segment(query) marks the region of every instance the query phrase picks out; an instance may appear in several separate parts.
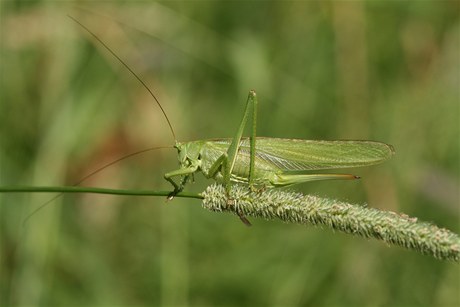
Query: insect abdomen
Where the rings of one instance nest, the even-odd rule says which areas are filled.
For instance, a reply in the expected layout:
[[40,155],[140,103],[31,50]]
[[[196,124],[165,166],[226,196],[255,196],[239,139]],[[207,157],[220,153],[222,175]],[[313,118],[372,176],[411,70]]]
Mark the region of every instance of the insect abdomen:
[[[205,177],[214,179],[219,182],[222,182],[223,178],[222,174],[220,171],[213,176],[209,173],[210,169],[217,159],[226,153],[229,145],[229,144],[224,141],[212,141],[206,142],[201,151],[201,170]],[[231,174],[231,182],[248,183],[249,181],[249,175],[250,155],[248,150],[240,148]],[[270,180],[275,172],[267,163],[265,163],[256,157],[255,164],[255,168],[253,182],[256,185],[264,185],[269,184]]]

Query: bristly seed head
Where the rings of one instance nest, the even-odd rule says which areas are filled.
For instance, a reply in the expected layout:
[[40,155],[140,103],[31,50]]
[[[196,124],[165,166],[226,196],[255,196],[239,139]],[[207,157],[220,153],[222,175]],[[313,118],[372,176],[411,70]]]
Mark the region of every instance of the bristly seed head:
[[[347,233],[367,238],[374,238],[382,240],[387,243],[397,245],[445,260],[460,261],[460,236],[450,231],[425,222],[421,222],[404,214],[396,214],[392,212],[382,211],[364,206],[354,205],[341,201],[277,189],[267,190],[261,193],[252,191],[245,185],[232,185],[229,197],[224,186],[217,184],[212,184],[201,194],[204,196],[203,207],[211,211],[224,212],[231,212],[235,214],[242,214],[249,217],[259,217],[270,220],[279,219],[285,222],[309,225],[321,225]],[[233,205],[228,206],[230,196]]]

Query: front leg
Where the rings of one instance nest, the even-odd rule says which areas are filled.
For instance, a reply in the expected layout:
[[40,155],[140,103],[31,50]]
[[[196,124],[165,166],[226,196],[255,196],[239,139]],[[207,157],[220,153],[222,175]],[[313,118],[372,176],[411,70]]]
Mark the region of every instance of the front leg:
[[[175,196],[176,195],[184,189],[185,185],[187,182],[190,175],[197,171],[198,167],[197,165],[192,165],[192,166],[185,168],[181,168],[177,170],[169,172],[164,175],[164,178],[174,186],[174,190],[168,195],[167,200],[172,200]],[[178,176],[183,176],[182,181],[181,179],[180,184],[177,184],[173,179],[173,177],[177,177]]]

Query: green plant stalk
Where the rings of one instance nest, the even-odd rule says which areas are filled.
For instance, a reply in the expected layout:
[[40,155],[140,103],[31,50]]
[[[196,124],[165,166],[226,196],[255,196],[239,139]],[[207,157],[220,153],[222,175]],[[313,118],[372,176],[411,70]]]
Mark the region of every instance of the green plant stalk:
[[224,185],[212,184],[203,193],[203,207],[214,212],[230,212],[240,215],[259,217],[269,220],[279,219],[285,222],[309,225],[322,225],[346,233],[367,238],[376,238],[389,244],[401,246],[440,259],[460,262],[460,236],[450,231],[425,222],[421,222],[404,214],[400,214],[348,203],[331,199],[274,189],[259,192],[250,190],[247,186],[233,185],[228,198]]
[[[99,188],[89,187],[67,186],[45,186],[41,187],[33,186],[4,186],[0,188],[0,193],[85,193],[102,194],[140,196],[168,196],[172,191],[163,191],[141,190],[129,190],[113,189]],[[187,198],[204,199],[200,194],[194,193],[181,192],[174,196],[176,197]]]

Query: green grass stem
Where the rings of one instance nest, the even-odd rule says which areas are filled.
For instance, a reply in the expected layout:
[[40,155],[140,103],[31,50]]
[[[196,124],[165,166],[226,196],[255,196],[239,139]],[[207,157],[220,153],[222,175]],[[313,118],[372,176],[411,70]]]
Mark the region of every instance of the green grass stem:
[[[32,186],[5,186],[0,188],[0,193],[81,193],[104,194],[118,195],[135,196],[167,196],[172,192],[170,191],[137,190],[108,189],[106,188],[84,187],[72,186],[48,186],[50,187],[44,186],[40,187]],[[181,192],[174,196],[176,197],[201,199],[204,197],[199,194],[195,193]]]

